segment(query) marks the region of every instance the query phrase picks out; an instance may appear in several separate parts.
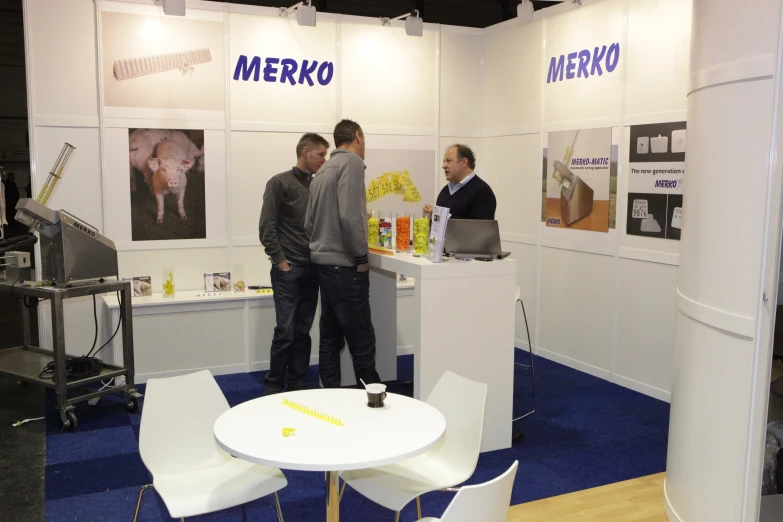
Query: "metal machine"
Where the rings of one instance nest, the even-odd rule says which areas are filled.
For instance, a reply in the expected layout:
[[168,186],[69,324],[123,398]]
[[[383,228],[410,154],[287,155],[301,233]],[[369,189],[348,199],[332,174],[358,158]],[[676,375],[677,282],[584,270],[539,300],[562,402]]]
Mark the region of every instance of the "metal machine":
[[30,232],[39,232],[42,264],[42,279],[56,283],[65,283],[77,280],[97,279],[118,275],[117,251],[113,242],[100,234],[96,228],[64,210],[55,211],[45,206],[63,173],[66,165],[75,147],[66,143],[37,199],[21,198],[16,206],[15,219],[29,227]]
[[561,195],[560,200],[561,214],[562,218],[565,222],[569,226],[578,220],[590,214],[593,209],[593,202],[594,192],[592,188],[579,178],[576,174],[572,173],[566,165],[559,161],[555,160],[553,177],[562,185],[560,189]]
[[[104,280],[118,275],[117,253],[113,242],[100,234],[96,228],[63,210],[53,211],[46,204],[63,173],[74,147],[66,142],[37,199],[25,198],[17,202],[15,219],[29,227],[29,233],[16,237],[0,240],[0,294],[7,293],[19,300],[23,345],[0,350],[0,372],[26,382],[36,383],[55,390],[56,402],[64,428],[73,431],[77,429],[75,403],[96,399],[107,394],[122,394],[128,411],[138,411],[141,394],[136,390],[134,382],[133,331],[132,325],[131,286],[129,281]],[[71,298],[100,295],[116,291],[120,305],[120,323],[109,339],[99,348],[95,342],[88,353],[79,357],[73,356],[74,346],[67,354],[65,343],[64,300]],[[30,313],[43,300],[49,310],[52,351],[32,345]],[[96,358],[112,341],[122,327],[123,352],[121,365],[110,364]],[[19,250],[37,243],[36,231],[39,235],[42,264],[42,281],[35,281],[31,275],[31,261],[29,253]],[[94,387],[108,379],[116,379],[113,386]],[[96,340],[98,335],[96,314]]]

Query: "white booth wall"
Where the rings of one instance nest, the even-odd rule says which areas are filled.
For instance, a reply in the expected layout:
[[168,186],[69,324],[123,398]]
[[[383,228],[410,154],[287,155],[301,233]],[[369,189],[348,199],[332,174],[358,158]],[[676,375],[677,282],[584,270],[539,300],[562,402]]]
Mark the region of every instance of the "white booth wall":
[[[566,4],[537,12],[532,22],[519,26],[515,19],[483,30],[426,24],[423,38],[405,36],[402,22],[383,28],[377,19],[318,13],[318,27],[299,27],[293,19],[281,19],[275,9],[188,0],[188,19],[221,20],[225,30],[224,56],[212,56],[225,67],[222,110],[180,111],[107,107],[104,101],[100,11],[163,13],[152,1],[24,0],[33,186],[39,188],[65,140],[78,149],[50,205],[72,211],[118,243],[121,277],[150,275],[157,290],[162,266],[176,266],[177,290],[201,290],[204,272],[228,271],[242,263],[246,282],[268,281],[269,264],[256,237],[262,192],[268,177],[291,167],[296,140],[305,131],[321,132],[330,140],[334,122],[344,116],[360,122],[368,137],[368,149],[434,150],[431,187],[436,192],[445,184],[439,162],[443,147],[458,141],[469,144],[478,156],[477,171],[496,191],[503,245],[519,263],[519,281],[534,345],[540,355],[667,401],[671,393],[678,242],[625,235],[628,125],[685,120],[691,3],[683,0],[585,0],[581,6]],[[210,146],[209,171],[215,174],[207,207],[212,209],[206,239],[139,243],[127,238],[127,157],[122,136],[135,127],[202,128]],[[615,229],[605,233],[552,229],[541,223],[542,149],[547,132],[612,126],[612,142],[619,154]],[[336,79],[321,89],[261,82],[235,82],[230,79],[238,54],[333,60]],[[610,75],[546,84],[548,61],[553,56],[613,43],[620,43],[620,63]],[[76,299],[66,305],[66,341],[75,354],[92,343],[92,302]],[[399,303],[401,353],[407,348],[404,323],[419,319],[407,317],[403,295]],[[526,347],[525,323],[517,310],[517,347]],[[268,358],[268,346],[258,350],[260,364]],[[258,319],[269,325],[272,315]]]
[[[484,30],[482,171],[498,196],[498,212],[503,244],[519,262],[519,280],[531,330],[531,338],[539,355],[664,400],[670,399],[679,241],[626,235],[629,125],[685,121],[692,3],[680,0],[602,0],[584,1],[580,7],[569,3],[535,12],[534,20],[521,26],[514,19]],[[612,144],[619,148],[616,226],[607,233],[551,228],[541,221],[542,151],[546,132],[612,127]],[[620,44],[620,59],[615,71],[603,75],[546,83],[550,58],[614,43]],[[521,309],[517,321],[517,347],[528,348]]]

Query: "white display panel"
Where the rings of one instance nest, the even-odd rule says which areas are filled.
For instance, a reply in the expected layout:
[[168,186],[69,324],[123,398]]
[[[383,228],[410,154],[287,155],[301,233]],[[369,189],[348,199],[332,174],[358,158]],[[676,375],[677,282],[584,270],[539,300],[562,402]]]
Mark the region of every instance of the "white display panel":
[[480,30],[471,30],[467,28],[441,26],[440,53],[440,136],[471,136],[480,137],[482,130],[482,84],[480,76],[472,74],[465,75],[466,71],[482,71],[482,45],[483,37]]
[[676,289],[677,267],[668,265],[632,260],[620,259],[619,264],[619,287],[617,311],[617,339],[615,355],[615,373],[619,378],[628,379],[648,388],[647,394],[655,394],[660,398],[669,399],[673,370],[672,365],[676,308]]
[[[625,100],[625,115],[651,115],[685,111],[688,81],[691,16],[692,8],[690,2],[679,0],[639,0],[628,2],[627,57]],[[666,26],[665,32],[660,30]]]
[[484,167],[480,174],[491,186],[497,200],[496,218],[499,222],[501,234],[523,235],[528,239],[535,239],[541,214],[541,196],[540,181],[541,173],[539,134],[484,138],[483,143]]
[[541,248],[539,253],[540,273],[539,326],[540,330],[539,347],[549,357],[586,372],[609,379],[612,368],[613,318],[614,312],[616,260],[612,257],[552,248]]
[[[230,60],[228,65],[231,99],[232,129],[266,129],[286,130],[292,126],[301,126],[302,130],[321,131],[334,125],[337,115],[337,82],[336,22],[318,19],[316,27],[299,26],[294,17],[284,18],[232,13],[229,18],[230,36]],[[257,69],[249,70],[255,57],[259,57]],[[247,65],[240,65],[240,56],[245,56]]]
[[343,15],[341,29],[341,56],[339,69],[341,94],[341,117],[352,119],[360,124],[366,133],[389,134],[434,135],[435,130],[437,95],[437,30],[429,24],[425,24],[422,37],[410,37],[405,32],[403,22],[395,22],[389,27],[381,26],[381,22]]
[[[102,57],[102,82],[106,118],[141,118],[223,120],[225,107],[224,21],[222,12],[188,9],[185,17],[165,16],[159,6],[131,4],[120,2],[103,2],[101,15]],[[204,63],[196,63],[187,69],[179,70],[174,64],[175,55],[201,49],[210,58]],[[128,69],[143,71],[144,75],[128,77],[118,72]]]
[[541,56],[543,43],[542,36],[543,20],[536,20],[520,26],[514,26],[486,34],[484,40],[484,107],[483,126],[484,136],[538,132],[541,116]]
[[242,265],[244,272],[244,279],[247,285],[260,286],[271,286],[271,281],[270,270],[272,265],[256,235],[256,246],[235,246],[232,250],[232,262],[234,266]]
[[[296,163],[296,145],[301,137],[300,133],[233,132],[231,140],[232,189],[231,204],[233,237],[237,245],[259,245],[259,221],[263,198],[267,182],[275,175],[291,169]],[[332,145],[332,136],[328,134],[322,135]],[[330,146],[329,153],[334,148]]]
[[606,121],[620,116],[622,103],[625,58],[623,31],[626,0],[606,0],[592,3],[545,18],[546,45],[544,51],[544,68],[541,72],[544,83],[544,123],[548,125],[602,120]]
[[64,123],[98,126],[98,99],[96,66],[97,46],[95,40],[95,8],[93,2],[49,2],[33,1],[25,3],[29,8],[24,14],[31,29],[27,36],[27,51],[30,67],[31,91],[37,118],[42,117],[60,120],[65,119]]
[[[204,177],[206,239],[134,240],[131,215],[132,210],[131,199],[129,151],[129,130],[125,128],[108,128],[104,130],[105,141],[104,148],[105,152],[106,182],[105,194],[107,207],[111,209],[107,217],[107,232],[117,245],[118,250],[140,250],[227,246],[226,213],[225,150],[225,131],[204,130],[205,161],[203,175],[194,171],[195,167],[186,175],[191,176],[200,175]],[[154,198],[143,182],[138,184],[137,191],[139,197],[149,193],[149,198]],[[164,198],[174,198],[168,195]]]
[[[71,157],[62,177],[47,204],[52,209],[68,211],[98,229],[102,234],[107,234],[103,218],[102,191],[103,182],[101,175],[99,130],[95,128],[39,127],[35,129],[37,165],[35,173],[36,179],[34,185],[40,190],[47,178],[50,170],[54,165],[66,141],[76,148]],[[110,239],[116,240],[109,234]]]

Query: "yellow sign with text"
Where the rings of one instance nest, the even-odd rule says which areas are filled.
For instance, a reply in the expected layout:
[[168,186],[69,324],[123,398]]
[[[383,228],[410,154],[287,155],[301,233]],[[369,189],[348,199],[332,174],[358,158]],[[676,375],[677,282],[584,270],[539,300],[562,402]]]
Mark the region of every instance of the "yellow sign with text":
[[402,195],[405,202],[417,202],[422,200],[420,193],[410,178],[410,173],[406,170],[401,173],[394,171],[384,173],[371,181],[367,189],[367,202],[369,203],[388,195],[393,194]]

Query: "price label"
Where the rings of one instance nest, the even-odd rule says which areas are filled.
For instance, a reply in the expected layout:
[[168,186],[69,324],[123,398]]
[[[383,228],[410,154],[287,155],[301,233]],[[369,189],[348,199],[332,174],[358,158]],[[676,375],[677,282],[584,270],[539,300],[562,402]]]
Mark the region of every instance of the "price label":
[[632,214],[632,218],[641,219],[647,218],[648,214],[648,200],[636,199],[633,201]]
[[675,207],[673,213],[671,225],[673,228],[680,229],[682,228],[682,207]]

